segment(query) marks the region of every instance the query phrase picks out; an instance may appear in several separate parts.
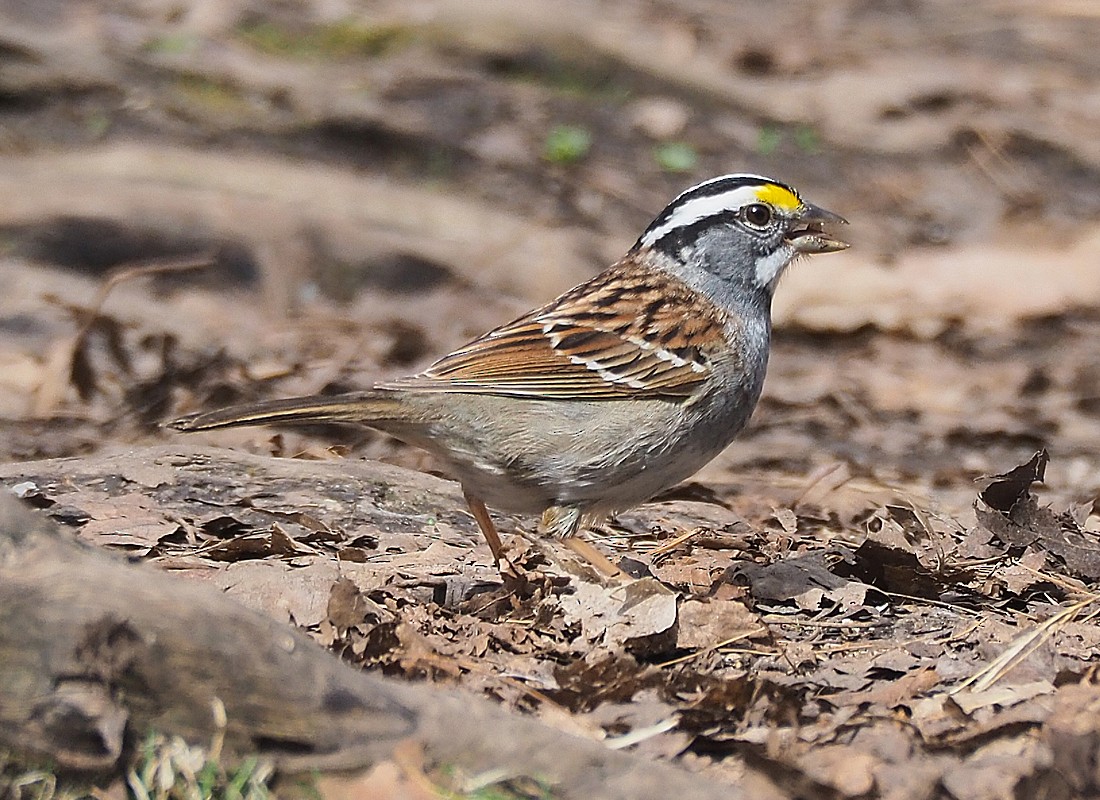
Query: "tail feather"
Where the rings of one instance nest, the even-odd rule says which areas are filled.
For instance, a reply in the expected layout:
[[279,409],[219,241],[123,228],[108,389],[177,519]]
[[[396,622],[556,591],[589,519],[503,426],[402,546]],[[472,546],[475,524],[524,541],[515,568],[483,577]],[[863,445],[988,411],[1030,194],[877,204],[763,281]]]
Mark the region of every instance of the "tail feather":
[[386,420],[402,420],[406,415],[401,413],[402,405],[392,392],[366,391],[329,396],[312,396],[248,403],[184,416],[167,423],[167,427],[182,431],[194,431],[275,423],[308,422],[355,422],[369,424]]

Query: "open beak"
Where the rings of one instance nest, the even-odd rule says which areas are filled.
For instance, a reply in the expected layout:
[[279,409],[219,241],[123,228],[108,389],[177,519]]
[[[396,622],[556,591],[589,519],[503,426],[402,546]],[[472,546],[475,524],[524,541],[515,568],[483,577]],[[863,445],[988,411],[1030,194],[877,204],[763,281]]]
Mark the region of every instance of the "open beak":
[[835,252],[847,249],[850,245],[826,230],[826,225],[835,225],[848,224],[846,219],[834,213],[809,203],[803,203],[793,220],[791,228],[786,237],[795,250],[803,254],[814,254]]

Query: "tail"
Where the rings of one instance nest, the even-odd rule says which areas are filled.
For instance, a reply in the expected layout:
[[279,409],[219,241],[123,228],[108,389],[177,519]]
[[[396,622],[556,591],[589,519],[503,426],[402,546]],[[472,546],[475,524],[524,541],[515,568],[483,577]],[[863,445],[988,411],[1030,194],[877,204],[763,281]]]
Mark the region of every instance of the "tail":
[[408,415],[397,395],[386,391],[364,391],[330,396],[310,396],[242,404],[208,412],[202,412],[182,417],[167,423],[167,427],[182,431],[196,431],[232,427],[276,423],[309,422],[349,422],[370,425],[388,420],[399,421],[407,419]]

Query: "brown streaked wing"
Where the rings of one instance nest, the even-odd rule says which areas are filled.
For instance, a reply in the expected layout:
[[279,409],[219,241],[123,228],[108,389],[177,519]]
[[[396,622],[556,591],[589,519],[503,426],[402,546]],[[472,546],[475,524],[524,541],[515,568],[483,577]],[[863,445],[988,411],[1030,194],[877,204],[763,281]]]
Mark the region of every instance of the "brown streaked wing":
[[421,374],[381,384],[383,388],[399,388],[429,391],[475,393],[554,399],[686,399],[703,383],[710,369],[706,353],[722,341],[724,313],[671,276],[617,265],[548,305],[492,331],[439,360]]

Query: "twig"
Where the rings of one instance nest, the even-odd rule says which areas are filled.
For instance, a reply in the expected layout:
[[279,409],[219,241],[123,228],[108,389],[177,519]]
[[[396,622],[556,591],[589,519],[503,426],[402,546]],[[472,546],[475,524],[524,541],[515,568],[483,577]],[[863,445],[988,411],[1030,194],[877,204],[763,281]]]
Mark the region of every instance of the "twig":
[[866,622],[844,621],[828,621],[788,619],[780,615],[769,615],[761,618],[763,622],[770,624],[785,625],[793,625],[803,627],[832,628],[873,628],[889,625],[888,621]]
[[77,330],[64,345],[51,348],[53,353],[45,369],[45,377],[36,390],[31,415],[37,417],[43,417],[53,413],[60,403],[69,384],[69,376],[72,372],[74,360],[83,342],[100,316],[104,304],[115,287],[124,282],[151,275],[175,273],[206,268],[213,264],[213,257],[210,253],[186,258],[166,259],[125,264],[112,270],[100,286],[90,307],[83,311],[83,319]]

